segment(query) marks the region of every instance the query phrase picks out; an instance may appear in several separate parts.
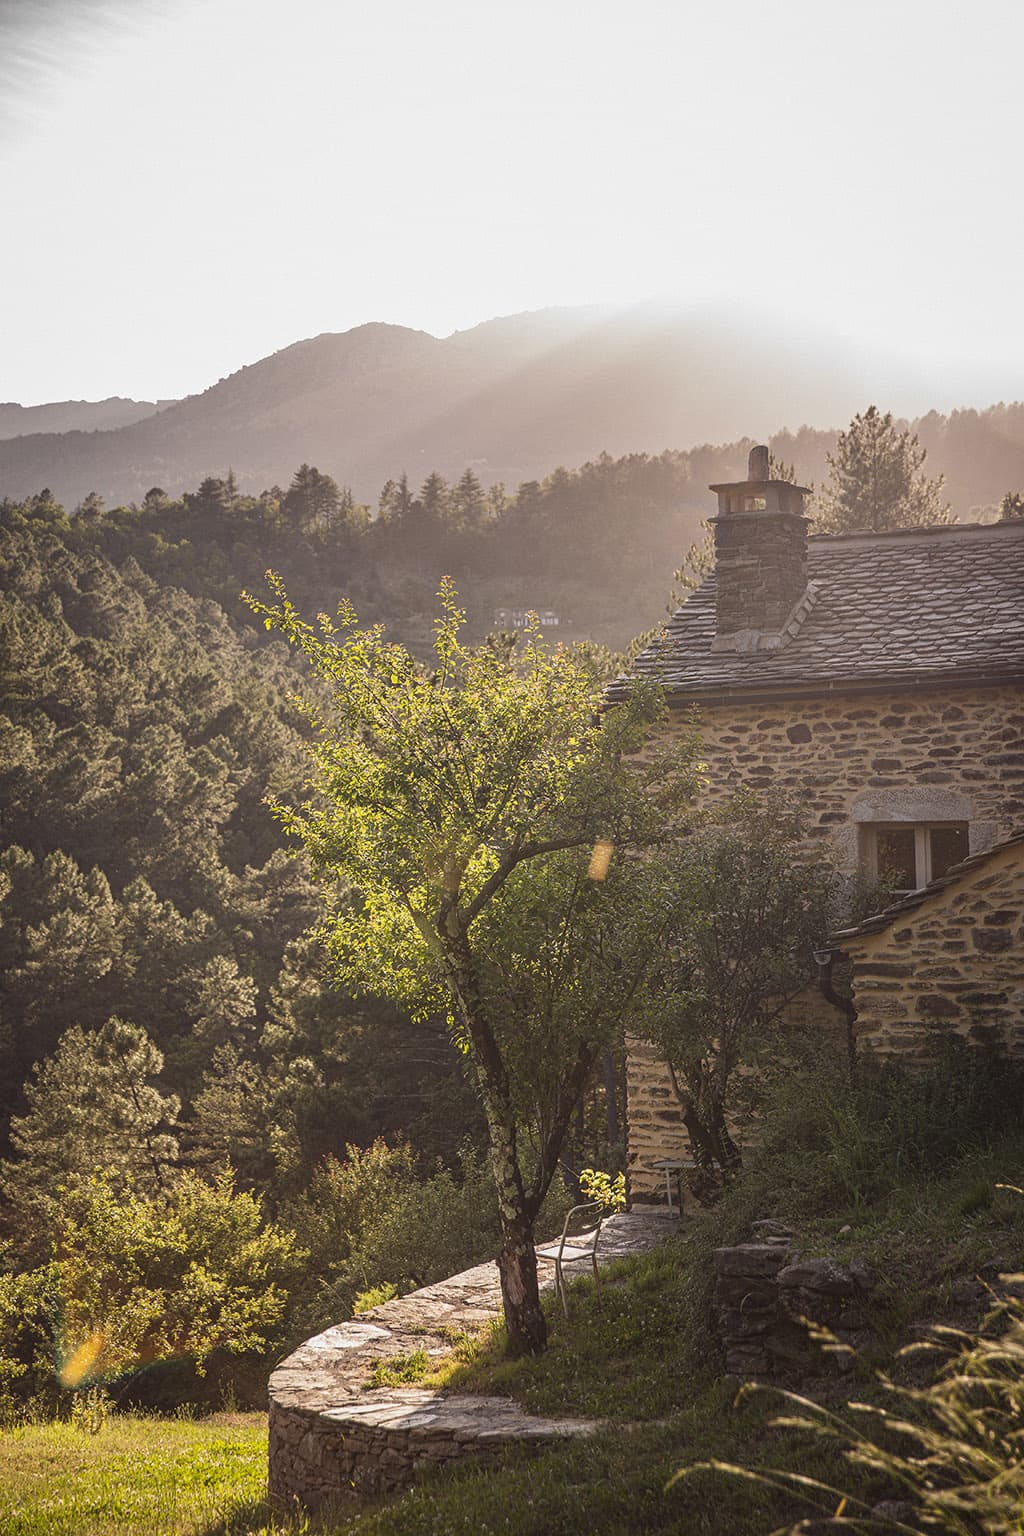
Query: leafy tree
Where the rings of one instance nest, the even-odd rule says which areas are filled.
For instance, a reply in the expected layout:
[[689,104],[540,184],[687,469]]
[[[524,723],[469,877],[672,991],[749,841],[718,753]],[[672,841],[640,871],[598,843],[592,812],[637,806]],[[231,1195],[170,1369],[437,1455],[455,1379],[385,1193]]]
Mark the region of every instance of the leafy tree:
[[829,931],[836,888],[835,870],[824,852],[809,846],[798,816],[781,802],[759,802],[747,794],[731,802],[720,817],[696,831],[680,851],[680,877],[688,883],[691,901],[684,924],[674,933],[658,1006],[650,1011],[643,1033],[659,1047],[667,1063],[695,1160],[710,1191],[719,1177],[730,1181],[740,1166],[740,1153],[727,1127],[739,1068],[752,1063],[775,1042],[774,1029],[791,1000],[812,979],[812,948]]
[[223,480],[210,476],[203,480],[195,493],[185,493],[185,502],[191,512],[201,518],[207,518],[216,522],[231,514],[235,509],[237,501],[237,488],[233,473],[230,469],[227,479]]
[[104,512],[104,500],[96,491],[90,491],[82,500],[75,509],[75,517],[78,522],[88,525],[97,523],[102,519]]
[[943,500],[943,476],[930,480],[920,471],[928,454],[911,431],[898,431],[891,413],[881,414],[873,404],[863,415],[855,415],[848,429],[840,433],[834,453],[827,456],[831,479],[823,492],[815,520],[819,530],[830,533],[948,524],[955,520],[949,506]]
[[[38,1067],[35,1081],[27,1085],[28,1112],[11,1123],[11,1141],[17,1157],[3,1166],[3,1183],[15,1214],[15,1222],[25,1233],[31,1215],[41,1216],[48,1232],[68,1187],[99,1169],[107,1169],[111,1177],[151,1192],[167,1187],[169,1167],[177,1160],[178,1144],[174,1134],[180,1101],[159,1091],[152,1081],[162,1070],[163,1058],[141,1028],[112,1017],[97,1030],[89,1033],[74,1025],[64,1034],[55,1053]],[[45,1234],[36,1229],[36,1241]]]
[[1005,521],[1024,519],[1024,494],[1017,492],[1008,492],[1003,496],[1000,506],[1000,517]]
[[[589,676],[565,650],[548,651],[534,631],[518,668],[496,649],[466,650],[459,639],[462,620],[450,582],[442,585],[433,672],[425,674],[402,647],[387,643],[380,628],[359,632],[350,606],[340,608],[341,631],[323,615],[319,633],[300,619],[275,579],[276,606],[252,605],[299,646],[334,697],[314,749],[320,799],[284,820],[306,843],[321,874],[359,892],[361,903],[344,907],[329,920],[330,944],[343,980],[403,1000],[424,1017],[444,1006],[473,1067],[485,1117],[501,1227],[498,1263],[511,1348],[516,1352],[542,1350],[547,1334],[538,1295],[533,1226],[555,1171],[569,1122],[605,1045],[637,1010],[673,905],[668,877],[652,853],[680,834],[696,782],[694,741],[634,759],[661,704],[655,692],[639,683],[628,702],[598,719]],[[597,840],[616,853],[588,878],[588,857]]]
[[265,1223],[259,1198],[235,1191],[227,1173],[211,1183],[184,1172],[160,1198],[125,1191],[105,1177],[93,1176],[70,1188],[60,1208],[52,1261],[18,1279],[16,1308],[6,1308],[0,1290],[0,1374],[6,1357],[18,1361],[34,1343],[37,1368],[45,1350],[65,1387],[122,1376],[158,1359],[190,1357],[201,1373],[214,1350],[238,1353],[260,1350],[279,1342],[289,1289],[300,1263],[293,1234]]

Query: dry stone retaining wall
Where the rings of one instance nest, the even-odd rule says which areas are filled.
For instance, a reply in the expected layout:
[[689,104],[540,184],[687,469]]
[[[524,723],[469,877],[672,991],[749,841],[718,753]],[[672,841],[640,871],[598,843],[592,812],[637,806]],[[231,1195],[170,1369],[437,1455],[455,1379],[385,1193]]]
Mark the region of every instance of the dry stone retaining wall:
[[[851,1350],[862,1347],[868,1336],[863,1303],[875,1285],[874,1276],[864,1263],[856,1259],[845,1265],[826,1257],[802,1259],[792,1253],[792,1233],[772,1221],[755,1223],[754,1241],[715,1251],[717,1319],[728,1373],[746,1379],[797,1377],[821,1370],[822,1360],[809,1335],[807,1322],[823,1325]],[[840,1351],[831,1357],[834,1369],[844,1370],[853,1356]]]
[[[597,1420],[542,1418],[529,1415],[508,1399],[413,1388],[368,1388],[374,1363],[421,1350],[438,1357],[450,1352],[453,1332],[475,1331],[498,1316],[502,1306],[496,1265],[491,1262],[373,1309],[359,1319],[341,1323],[306,1341],[275,1370],[270,1381],[269,1493],[275,1501],[314,1509],[357,1496],[389,1494],[411,1485],[426,1469],[470,1458],[488,1463],[502,1458],[511,1447],[534,1451],[567,1438],[593,1435],[601,1426]],[[622,1213],[605,1220],[598,1249],[599,1266],[626,1255],[647,1251],[673,1234],[677,1224],[648,1211]],[[541,1288],[552,1284],[549,1270]]]

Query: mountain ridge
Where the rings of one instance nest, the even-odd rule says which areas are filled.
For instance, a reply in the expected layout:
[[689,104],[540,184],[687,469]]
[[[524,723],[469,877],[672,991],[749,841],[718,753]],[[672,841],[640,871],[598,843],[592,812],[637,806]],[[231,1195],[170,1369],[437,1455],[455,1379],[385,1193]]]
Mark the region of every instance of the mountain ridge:
[[204,390],[113,428],[21,435],[0,442],[0,495],[25,496],[46,485],[69,505],[94,489],[109,502],[139,501],[154,484],[174,495],[230,468],[243,491],[287,484],[300,462],[311,462],[372,504],[383,482],[405,471],[415,485],[432,469],[455,478],[470,464],[484,483],[517,484],[600,456],[767,437],[803,424],[832,431],[871,401],[897,411],[925,387],[909,373],[871,363],[838,342],[810,339],[781,325],[715,310],[669,312],[652,304],[623,309],[610,306],[559,307],[495,318],[445,337],[382,320],[302,339],[235,371]]

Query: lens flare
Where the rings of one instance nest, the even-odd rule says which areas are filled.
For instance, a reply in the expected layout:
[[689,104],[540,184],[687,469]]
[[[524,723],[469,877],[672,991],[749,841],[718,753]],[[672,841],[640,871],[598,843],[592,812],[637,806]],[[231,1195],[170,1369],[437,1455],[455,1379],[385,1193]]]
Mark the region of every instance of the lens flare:
[[97,1331],[76,1348],[66,1360],[59,1374],[59,1380],[64,1387],[72,1388],[77,1386],[89,1376],[104,1348],[105,1336],[101,1331]]
[[612,841],[598,840],[594,846],[587,873],[588,878],[597,881],[603,881],[607,875],[614,847]]

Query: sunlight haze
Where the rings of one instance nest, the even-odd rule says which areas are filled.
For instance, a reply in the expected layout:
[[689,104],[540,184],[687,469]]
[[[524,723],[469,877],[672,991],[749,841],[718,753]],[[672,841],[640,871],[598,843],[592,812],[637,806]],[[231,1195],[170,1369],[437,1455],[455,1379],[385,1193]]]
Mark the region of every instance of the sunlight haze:
[[497,315],[550,306],[650,300],[771,318],[829,346],[842,344],[921,378],[929,405],[976,404],[1024,395],[1020,85],[1024,11],[1017,3],[836,3],[654,0],[628,8],[604,0],[503,3],[295,0],[159,0],[132,6],[36,2],[0,10],[3,104],[0,170],[7,233],[0,258],[0,399],[31,402],[118,394],[151,399],[189,394],[297,339],[381,319],[443,335]]

